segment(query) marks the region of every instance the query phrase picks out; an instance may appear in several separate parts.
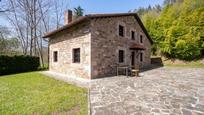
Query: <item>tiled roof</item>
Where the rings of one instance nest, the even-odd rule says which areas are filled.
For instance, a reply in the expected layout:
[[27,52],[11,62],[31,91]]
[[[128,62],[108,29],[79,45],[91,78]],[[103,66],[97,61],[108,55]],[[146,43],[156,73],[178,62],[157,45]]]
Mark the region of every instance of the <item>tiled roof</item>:
[[145,50],[146,49],[143,45],[136,43],[135,43],[131,45],[130,48],[132,50]]
[[47,38],[52,36],[59,32],[69,28],[75,25],[85,21],[88,20],[96,18],[101,18],[110,17],[114,17],[129,16],[134,16],[137,21],[146,35],[148,39],[149,39],[152,44],[153,42],[153,41],[150,37],[142,22],[139,17],[136,13],[115,13],[113,14],[90,14],[80,17],[72,22],[63,26],[56,30],[46,33],[43,37],[43,38]]

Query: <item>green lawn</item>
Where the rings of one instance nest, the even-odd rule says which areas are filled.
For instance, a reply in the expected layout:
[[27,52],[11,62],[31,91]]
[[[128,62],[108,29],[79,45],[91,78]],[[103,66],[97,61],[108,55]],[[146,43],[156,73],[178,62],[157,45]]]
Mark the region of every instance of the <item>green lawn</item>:
[[29,72],[31,73],[13,74],[15,75],[0,76],[0,114],[3,115],[20,115],[43,114],[61,114],[59,115],[68,114],[84,115],[88,114],[87,99],[87,90],[83,88],[81,88],[59,81],[46,77],[43,75],[39,73],[35,72]]
[[168,67],[183,67],[186,68],[184,67],[189,68],[187,67],[194,68],[204,68],[204,64],[200,63],[201,62],[191,61],[193,62],[189,62],[185,64],[177,64],[165,63],[164,65]]

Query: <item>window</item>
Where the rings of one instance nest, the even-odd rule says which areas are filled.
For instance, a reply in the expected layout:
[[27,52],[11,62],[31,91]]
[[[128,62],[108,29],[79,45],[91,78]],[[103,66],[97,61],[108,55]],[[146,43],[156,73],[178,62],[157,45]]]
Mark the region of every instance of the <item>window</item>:
[[55,51],[53,53],[53,61],[56,62],[58,61],[58,53],[59,52]]
[[143,62],[143,53],[140,53],[140,62]]
[[75,48],[77,49],[73,49],[73,63],[80,63],[80,48]]
[[131,39],[134,40],[135,40],[135,32],[133,31],[131,31]]
[[124,26],[119,25],[119,36],[124,37]]
[[124,51],[123,50],[119,50],[119,63],[123,63],[124,61]]
[[140,35],[140,43],[143,43],[143,37],[144,36]]

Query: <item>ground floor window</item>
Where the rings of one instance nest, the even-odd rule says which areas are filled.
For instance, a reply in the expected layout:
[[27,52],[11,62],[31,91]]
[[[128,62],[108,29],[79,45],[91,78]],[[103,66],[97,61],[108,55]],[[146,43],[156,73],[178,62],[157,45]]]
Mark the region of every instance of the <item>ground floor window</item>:
[[140,62],[143,62],[143,53],[140,53]]
[[73,50],[73,63],[80,63],[80,48],[76,48],[74,49]]
[[119,56],[118,54],[119,62],[119,63],[123,63],[124,61],[124,57],[125,53],[124,55],[124,50],[119,50]]
[[131,52],[131,65],[134,66],[135,64],[135,52],[133,52],[135,51]]
[[56,62],[58,61],[58,51],[54,51],[53,54],[53,61]]

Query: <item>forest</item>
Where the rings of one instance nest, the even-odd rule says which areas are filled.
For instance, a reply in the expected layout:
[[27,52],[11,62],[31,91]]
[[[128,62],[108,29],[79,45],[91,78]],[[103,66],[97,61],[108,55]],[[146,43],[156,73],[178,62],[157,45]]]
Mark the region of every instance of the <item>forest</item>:
[[147,8],[140,8],[135,10],[135,12],[137,12],[141,18],[145,26],[154,42],[153,46],[152,47],[152,54],[155,55],[164,56],[168,58],[174,58],[182,60],[186,60],[188,61],[195,60],[201,58],[204,54],[204,0],[165,0],[163,6],[158,5],[154,6],[155,7],[150,6]]

